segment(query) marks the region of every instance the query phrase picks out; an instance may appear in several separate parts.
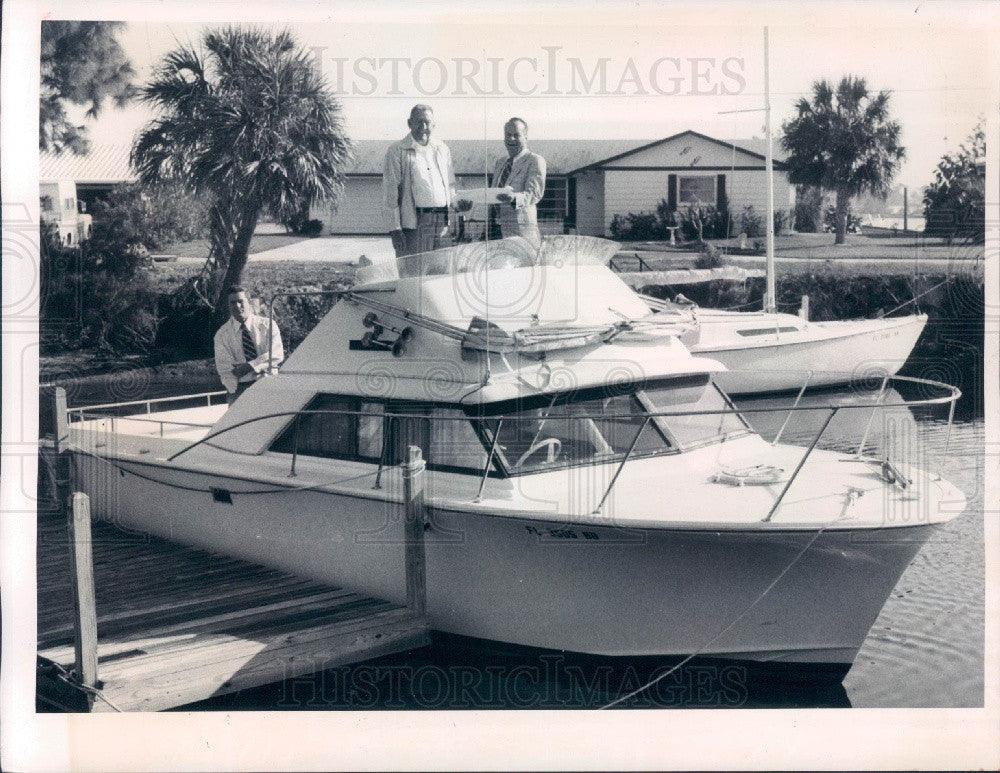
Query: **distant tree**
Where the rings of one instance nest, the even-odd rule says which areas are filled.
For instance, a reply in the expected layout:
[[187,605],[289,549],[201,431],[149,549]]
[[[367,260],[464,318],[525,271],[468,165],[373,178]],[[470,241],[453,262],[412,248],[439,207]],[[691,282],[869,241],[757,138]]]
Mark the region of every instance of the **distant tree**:
[[94,223],[87,249],[94,257],[95,262],[111,273],[124,276],[132,275],[136,267],[150,264],[150,252],[160,250],[169,243],[205,238],[208,234],[208,219],[203,200],[174,184],[146,185],[135,183],[126,183],[115,187],[105,198],[97,201],[94,210]]
[[836,244],[844,244],[851,196],[866,192],[883,197],[889,193],[891,181],[905,156],[905,149],[900,143],[901,126],[889,117],[890,91],[881,91],[875,96],[870,95],[864,79],[846,75],[835,89],[826,79],[814,83],[812,100],[801,98],[796,104],[796,117],[783,124],[782,144],[787,152],[786,162],[791,183],[817,186],[836,193]]
[[121,107],[132,95],[131,84],[134,72],[123,50],[115,38],[116,31],[124,26],[123,22],[77,21],[42,21],[41,28],[39,126],[39,150],[59,152],[66,150],[79,154],[86,153],[89,148],[86,128],[69,122],[66,110],[67,103],[87,107],[87,117],[97,117],[108,97]]
[[161,114],[144,129],[132,150],[132,162],[144,184],[174,179],[208,200],[212,249],[202,275],[203,287],[194,289],[215,308],[216,322],[225,319],[227,288],[240,283],[248,257],[248,250],[260,213],[265,209],[280,219],[301,206],[302,202],[321,198],[335,201],[343,186],[343,169],[351,154],[351,141],[346,137],[341,105],[333,96],[312,58],[287,30],[276,34],[264,30],[229,27],[204,32],[201,49],[183,46],[165,55],[151,81],[142,90],[143,99],[159,108]]
[[985,181],[977,166],[977,162],[983,163],[986,153],[985,130],[981,119],[972,133],[960,147],[958,153],[950,153],[943,156],[936,169],[934,181],[924,189],[925,234],[949,237],[963,236],[983,240],[985,228]]

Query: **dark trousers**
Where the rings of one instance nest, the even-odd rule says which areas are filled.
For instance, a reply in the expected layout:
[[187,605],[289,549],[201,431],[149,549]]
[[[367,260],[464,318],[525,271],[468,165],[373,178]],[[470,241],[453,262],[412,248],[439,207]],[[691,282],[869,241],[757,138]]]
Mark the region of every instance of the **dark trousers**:
[[251,386],[256,382],[256,380],[249,382],[238,382],[235,392],[227,393],[227,404],[230,405]]
[[393,246],[398,257],[436,250],[451,244],[448,238],[448,212],[423,212],[417,211],[417,227],[413,229],[404,228],[401,232],[395,232],[391,234]]

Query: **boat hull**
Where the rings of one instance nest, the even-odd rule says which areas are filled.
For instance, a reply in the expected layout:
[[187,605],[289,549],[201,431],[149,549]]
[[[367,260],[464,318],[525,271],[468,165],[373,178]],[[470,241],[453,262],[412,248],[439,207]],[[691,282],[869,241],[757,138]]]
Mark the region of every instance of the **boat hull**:
[[886,319],[812,323],[801,330],[739,340],[736,327],[761,327],[761,323],[730,321],[739,314],[733,314],[728,317],[709,317],[704,321],[700,341],[690,347],[692,353],[707,356],[722,363],[730,372],[718,374],[717,381],[729,394],[747,394],[798,390],[808,377],[809,387],[826,387],[850,383],[859,379],[879,378],[897,373],[906,362],[926,323],[926,315]]
[[[431,506],[426,534],[426,612],[434,629],[460,636],[604,656],[700,656],[766,663],[818,664],[846,670],[896,582],[930,533],[931,524],[901,528],[783,529],[765,525],[720,530],[688,527],[616,528],[603,523],[577,523]],[[383,489],[347,494],[307,488],[296,490],[157,464],[115,460],[115,467],[92,455],[78,455],[78,486],[92,496],[94,514],[120,525],[397,602],[405,601],[405,567],[399,483],[390,470]]]

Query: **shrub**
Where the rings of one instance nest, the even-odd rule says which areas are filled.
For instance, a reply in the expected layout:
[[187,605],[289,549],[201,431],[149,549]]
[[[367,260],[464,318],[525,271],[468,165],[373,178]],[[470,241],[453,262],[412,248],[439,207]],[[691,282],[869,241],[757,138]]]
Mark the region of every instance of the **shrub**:
[[305,236],[312,238],[320,236],[323,228],[323,221],[316,219],[309,219],[302,227],[300,233]]
[[159,250],[169,243],[203,238],[208,232],[207,210],[199,198],[173,185],[147,186],[136,184],[122,184],[113,188],[106,198],[97,202],[94,207],[94,221],[88,246],[96,265],[111,273],[121,276],[129,275],[138,268],[149,264],[149,252]]
[[87,245],[72,248],[60,245],[51,228],[42,224],[40,244],[41,316],[44,332],[40,338],[43,354],[91,347],[115,355],[146,352],[153,346],[159,321],[157,294],[151,285],[147,270],[135,267],[125,274],[109,270]]
[[[825,232],[836,232],[836,207],[831,205],[827,207],[824,213],[823,223]],[[861,229],[861,221],[860,217],[854,214],[849,207],[847,215],[847,233],[859,233]]]
[[764,217],[756,212],[752,206],[745,206],[740,216],[738,225],[733,229],[741,233],[745,233],[748,238],[755,238],[763,236],[765,231],[764,221]]
[[657,214],[646,212],[629,213],[624,216],[615,214],[609,227],[613,238],[624,241],[648,241],[668,238],[669,233],[663,228],[663,224]]
[[687,241],[701,241],[705,239],[717,239],[726,238],[731,235],[730,218],[727,210],[703,205],[694,205],[689,207],[676,210],[682,238]]
[[816,233],[822,229],[823,219],[822,213],[823,195],[822,191],[819,187],[802,185],[796,187],[796,201],[793,218],[793,227],[795,231],[803,233]]
[[702,247],[700,252],[694,263],[695,269],[706,269],[719,268],[727,264],[715,245],[706,243]]
[[781,234],[786,228],[789,221],[789,211],[782,209],[777,209],[773,211],[773,228],[775,234]]

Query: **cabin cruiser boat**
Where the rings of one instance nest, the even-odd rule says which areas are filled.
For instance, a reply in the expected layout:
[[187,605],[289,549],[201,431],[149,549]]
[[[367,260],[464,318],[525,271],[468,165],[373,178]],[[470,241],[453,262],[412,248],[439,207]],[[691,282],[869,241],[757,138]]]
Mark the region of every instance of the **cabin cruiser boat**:
[[[808,446],[769,442],[756,434],[715,383],[724,366],[693,354],[679,340],[691,323],[690,315],[651,311],[606,265],[617,245],[585,236],[545,237],[539,245],[517,238],[453,247],[368,267],[274,375],[257,382],[230,406],[171,407],[137,416],[116,416],[94,409],[69,409],[76,488],[90,494],[94,514],[140,530],[394,601],[405,600],[402,463],[416,446],[424,456],[426,615],[435,630],[463,637],[600,656],[698,656],[807,667],[842,678],[897,580],[936,526],[960,514],[966,501],[956,486],[909,460],[862,442],[854,453],[825,450],[816,436]],[[869,404],[827,408],[864,410],[866,417],[909,410],[881,392]],[[922,381],[923,403],[954,404],[957,389]]]

